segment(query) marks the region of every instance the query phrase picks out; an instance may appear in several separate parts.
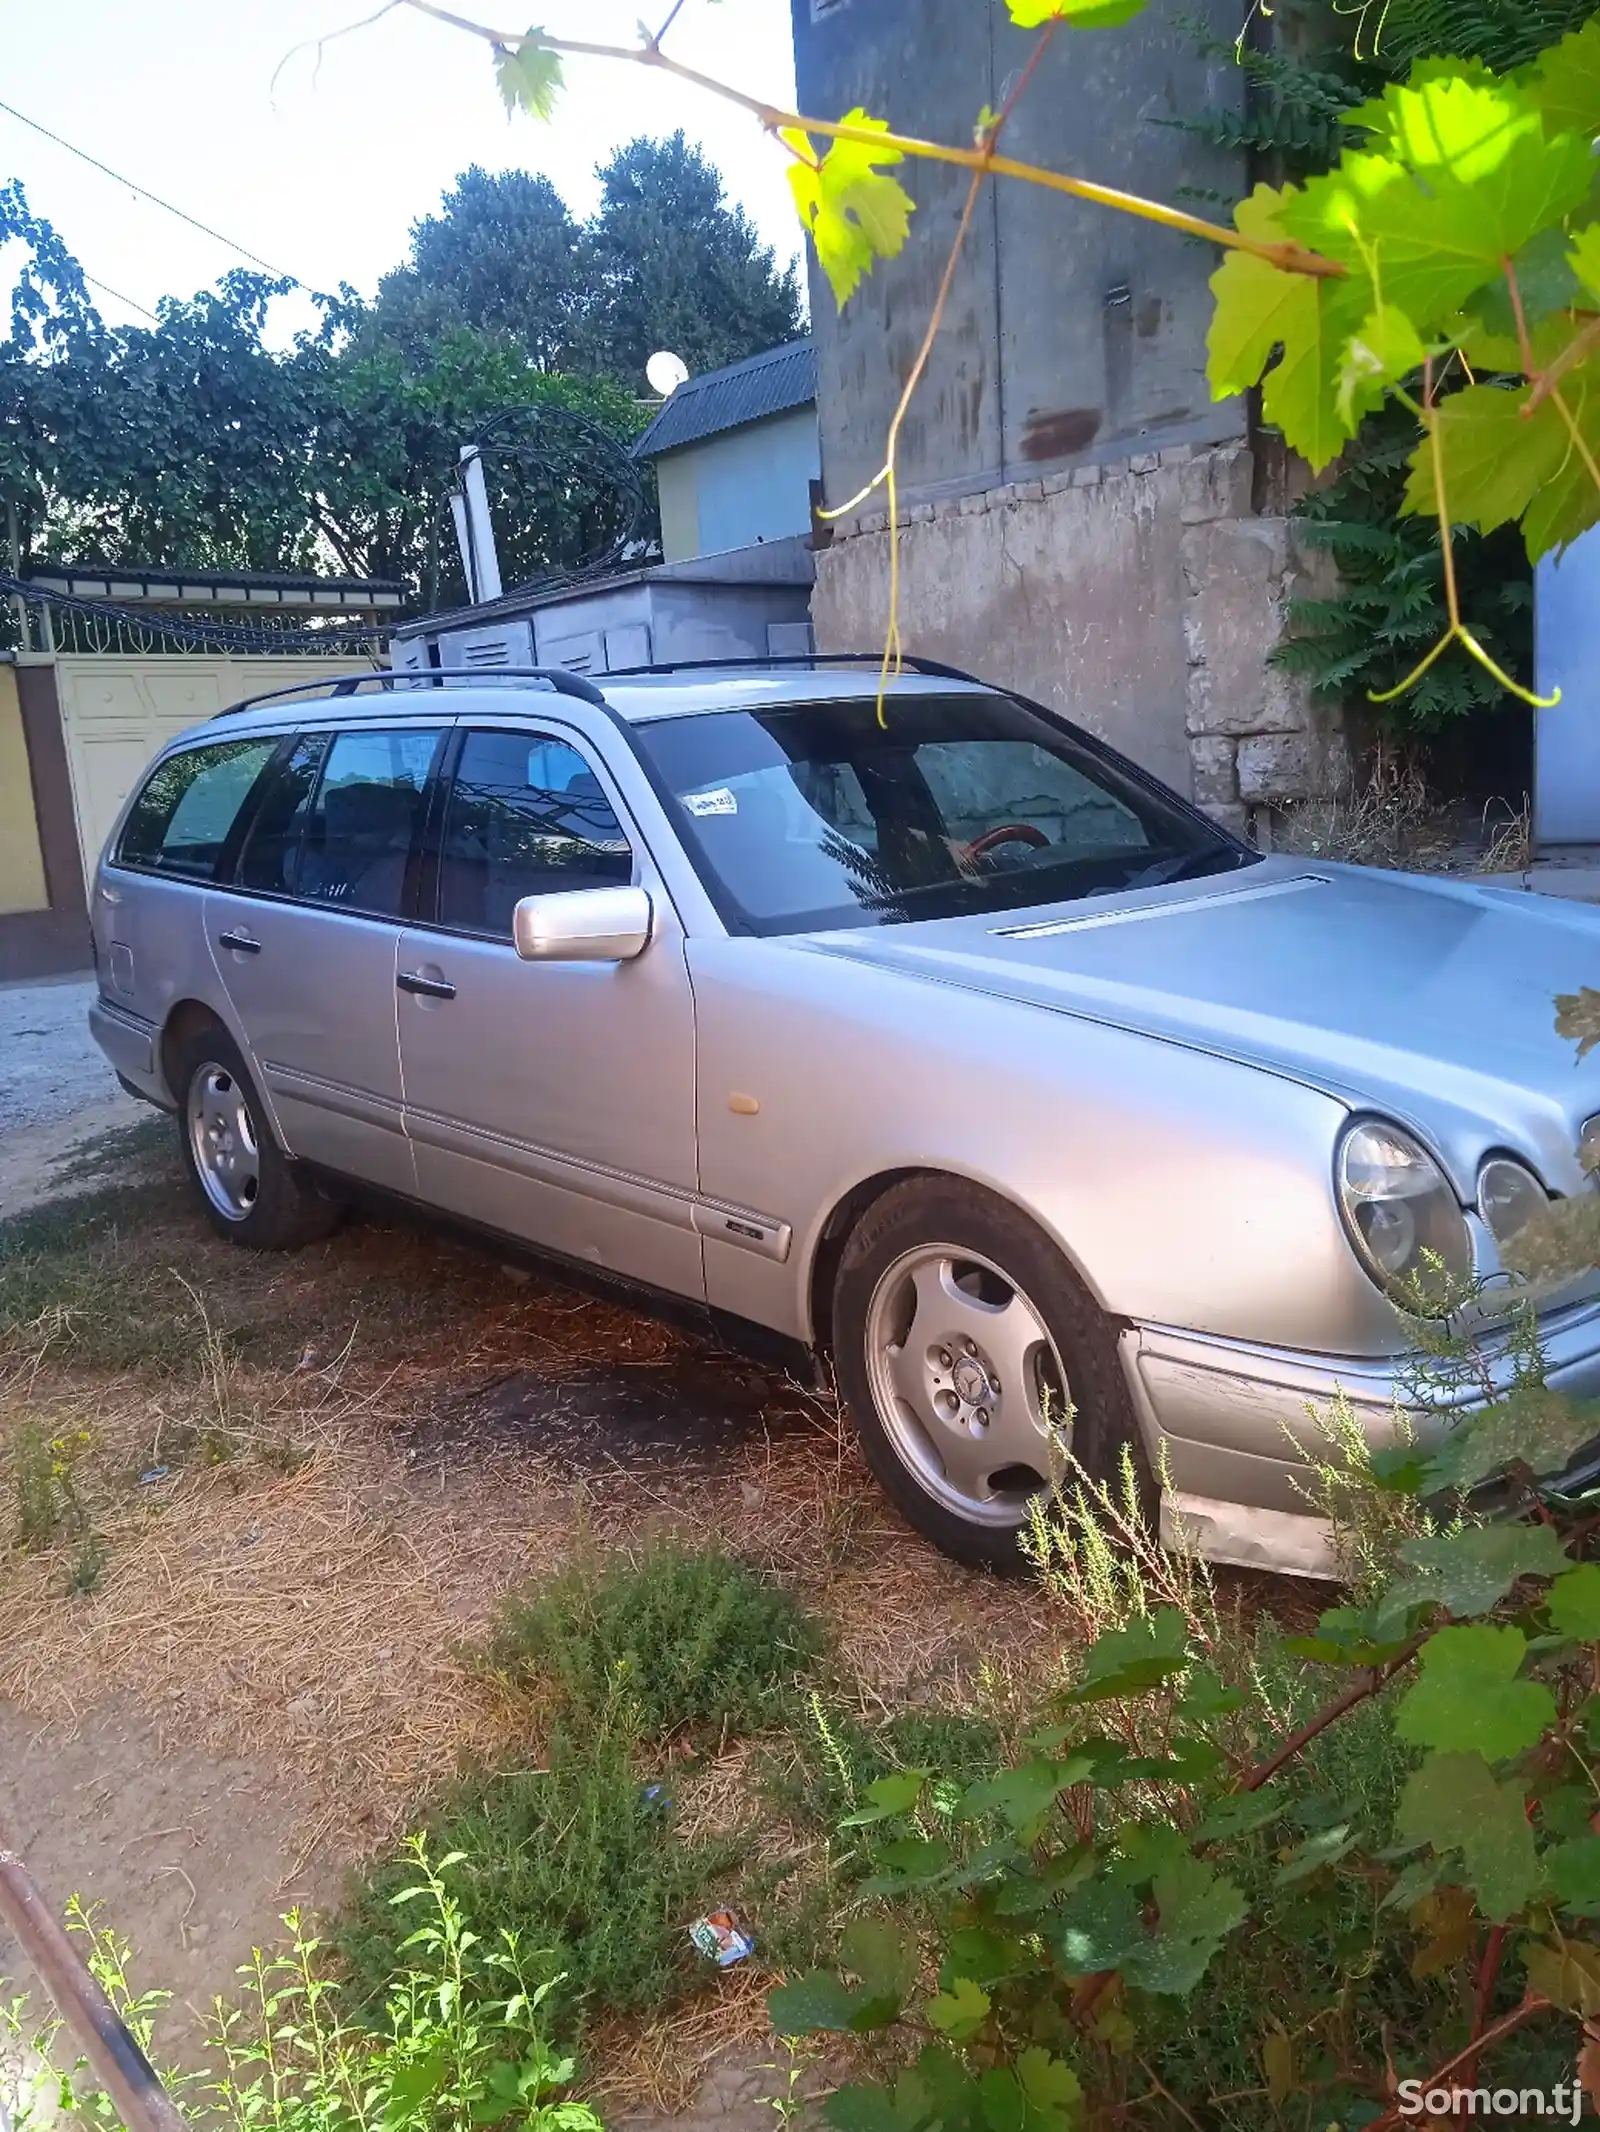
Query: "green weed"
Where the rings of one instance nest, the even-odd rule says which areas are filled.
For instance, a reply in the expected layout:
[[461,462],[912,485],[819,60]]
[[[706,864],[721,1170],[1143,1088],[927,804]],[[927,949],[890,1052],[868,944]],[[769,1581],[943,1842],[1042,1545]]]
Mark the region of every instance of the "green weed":
[[630,1707],[643,1737],[665,1738],[691,1726],[749,1734],[778,1716],[797,1677],[818,1656],[823,1640],[819,1626],[791,1596],[726,1553],[658,1541],[635,1562],[584,1560],[507,1606],[489,1652],[490,1661],[515,1677],[532,1677],[549,1685],[569,1726],[601,1724],[620,1699]]
[[[669,1778],[651,1795],[658,1773],[643,1759],[637,1735],[619,1712],[583,1736],[559,1733],[552,1738],[545,1769],[481,1774],[463,1781],[430,1819],[425,1838],[435,1851],[461,1854],[462,1897],[485,1928],[513,1935],[521,1949],[538,1952],[554,2033],[578,2034],[591,2012],[625,2013],[658,2008],[693,1988],[699,1963],[686,1929],[735,1865],[741,1846],[734,1840],[690,1843],[675,1832]],[[392,1905],[414,1874],[414,1861],[401,1857],[368,1870],[357,1882],[338,1939],[355,1994],[369,2015],[383,2004],[390,1979],[401,1966],[406,1923]]]

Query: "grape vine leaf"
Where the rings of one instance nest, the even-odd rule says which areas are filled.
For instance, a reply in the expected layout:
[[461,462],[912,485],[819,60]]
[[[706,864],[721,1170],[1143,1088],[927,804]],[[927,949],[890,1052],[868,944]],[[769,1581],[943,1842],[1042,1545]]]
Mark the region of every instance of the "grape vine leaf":
[[1064,1965],[1070,1973],[1086,1975],[1120,1967],[1126,1957],[1139,1948],[1144,1936],[1139,1904],[1128,1887],[1100,1876],[1073,1889],[1060,1912],[1055,1941]]
[[[1215,397],[1241,392],[1264,378],[1262,413],[1315,468],[1325,465],[1337,454],[1351,430],[1339,413],[1336,396],[1343,344],[1371,304],[1363,291],[1341,279],[1284,271],[1251,251],[1231,250],[1210,281],[1215,306],[1208,334],[1208,375]],[[1288,235],[1283,218],[1296,190],[1259,185],[1234,211],[1239,232],[1260,242],[1284,242]]]
[[1285,204],[1281,218],[1287,232],[1344,264],[1352,276],[1369,281],[1376,297],[1405,311],[1419,331],[1450,316],[1478,289],[1503,273],[1503,261],[1585,199],[1593,174],[1588,142],[1564,133],[1547,140],[1538,105],[1515,84],[1438,75],[1385,91],[1388,153],[1348,150],[1334,170],[1311,180]]
[[1543,1682],[1515,1678],[1527,1651],[1527,1638],[1515,1627],[1476,1624],[1440,1629],[1420,1651],[1420,1677],[1398,1704],[1395,1719],[1396,1734],[1414,1744],[1440,1751],[1482,1755],[1487,1761],[1499,1760],[1531,1747],[1554,1720],[1557,1706],[1550,1690]]
[[1555,1944],[1534,1944],[1524,1948],[1524,1960],[1529,1986],[1556,2005],[1581,2016],[1586,2021],[1600,2013],[1600,1950],[1590,1945],[1566,1941],[1558,1936]]
[[[897,180],[884,174],[884,167],[903,162],[902,152],[892,146],[837,138],[820,159],[803,130],[783,129],[781,139],[796,152],[787,173],[801,221],[810,234],[837,301],[842,307],[875,261],[895,257],[905,244],[914,203]],[[841,123],[876,133],[887,133],[887,123],[856,107]]]
[[927,2020],[954,2042],[968,2041],[988,2018],[991,2008],[990,1995],[973,1981],[964,1977],[955,1979],[948,1990],[937,1993],[928,2000],[925,2009]]
[[547,122],[552,116],[555,103],[564,83],[562,56],[543,41],[543,32],[535,26],[516,45],[496,45],[493,49],[495,76],[509,116],[521,110]]
[[848,2031],[856,1997],[836,1974],[820,1970],[777,1986],[768,1996],[768,2013],[776,2034],[795,2035],[820,2031]]
[[1429,1843],[1438,1852],[1460,1852],[1468,1882],[1490,1922],[1503,1923],[1523,1908],[1541,1885],[1541,1868],[1526,1815],[1523,1788],[1515,1780],[1499,1783],[1485,1762],[1474,1753],[1433,1754],[1408,1778],[1397,1813],[1396,1834],[1407,1842]]
[[907,1813],[915,1806],[929,1772],[924,1769],[893,1772],[868,1784],[865,1795],[867,1804],[841,1820],[840,1827],[857,1827],[866,1826]]
[[1592,17],[1584,26],[1545,51],[1537,63],[1520,77],[1525,93],[1538,105],[1550,132],[1572,131],[1588,142],[1600,133],[1600,17]]
[[1340,363],[1337,391],[1337,405],[1342,423],[1352,434],[1361,414],[1380,403],[1386,387],[1402,380],[1410,372],[1422,366],[1426,352],[1420,337],[1406,313],[1387,303],[1374,309],[1347,342]]
[[1062,1789],[1091,1780],[1096,1764],[1093,1755],[1079,1755],[1062,1762],[1038,1760],[1004,1771],[969,1788],[963,1796],[955,1818],[965,1821],[987,1813],[996,1813],[1018,1832],[1032,1829],[1049,1811]]
[[1563,1907],[1585,1916],[1600,1915],[1600,1837],[1588,1835],[1555,1846],[1544,1854],[1544,1865],[1550,1884]]
[[1488,1613],[1522,1576],[1560,1577],[1570,1560],[1554,1530],[1546,1525],[1492,1524],[1457,1532],[1425,1535],[1407,1542],[1400,1550],[1401,1560],[1416,1573],[1385,1594],[1380,1618],[1402,1620],[1411,1606],[1430,1601],[1461,1617]]
[[1430,1489],[1467,1489],[1518,1460],[1539,1476],[1559,1472],[1577,1452],[1600,1433],[1600,1402],[1576,1400],[1547,1387],[1527,1386],[1468,1417],[1443,1439],[1430,1458],[1426,1485]]
[[1547,1596],[1547,1608],[1554,1627],[1560,1634],[1578,1640],[1600,1640],[1600,1565],[1589,1563],[1569,1568],[1555,1580]]
[[1129,1982],[1156,1993],[1186,1996],[1197,1984],[1225,1938],[1247,1917],[1249,1905],[1243,1892],[1208,1863],[1192,1856],[1172,1860],[1153,1876],[1152,1890],[1159,1914],[1158,1930],[1125,1956],[1122,1967]]
[[1350,1852],[1360,1840],[1360,1835],[1345,1821],[1307,1836],[1280,1867],[1275,1877],[1277,1886],[1289,1886],[1309,1877],[1324,1866],[1336,1863]]
[[1057,1699],[1064,1704],[1075,1705],[1142,1694],[1182,1671],[1187,1663],[1187,1623],[1177,1607],[1161,1606],[1150,1616],[1137,1616],[1123,1628],[1103,1631],[1089,1650],[1082,1679]]
[[1070,27],[1093,29],[1114,27],[1129,21],[1142,12],[1147,0],[1006,0],[1012,21],[1021,28],[1036,28],[1058,19]]
[[[919,1951],[913,1936],[882,1916],[853,1919],[842,1935],[839,1955],[844,1968],[857,1977],[865,1994],[888,2003],[892,2010],[885,2019],[896,2017],[916,1978]],[[851,2023],[856,2028],[863,2026],[859,2005]]]
[[906,2132],[890,2091],[878,2085],[869,2083],[852,2083],[836,2088],[823,2103],[823,2118],[836,2132]]
[[[1476,384],[1447,397],[1432,414],[1443,456],[1447,500],[1451,519],[1486,531],[1521,518],[1543,486],[1557,476],[1570,446],[1557,410],[1547,401],[1529,418],[1522,414],[1527,392]],[[1431,517],[1438,510],[1431,443],[1425,436],[1412,456],[1402,511]]]
[[1600,298],[1600,223],[1589,225],[1573,234],[1572,248],[1567,255],[1567,261],[1572,271],[1594,297]]

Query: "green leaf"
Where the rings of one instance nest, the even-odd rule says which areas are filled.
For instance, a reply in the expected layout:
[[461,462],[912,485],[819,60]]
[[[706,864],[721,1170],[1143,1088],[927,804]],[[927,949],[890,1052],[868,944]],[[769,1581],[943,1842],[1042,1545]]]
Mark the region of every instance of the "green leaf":
[[1429,1488],[1467,1490],[1515,1461],[1525,1463],[1536,1476],[1559,1472],[1572,1457],[1600,1434],[1600,1401],[1578,1401],[1545,1386],[1528,1386],[1464,1419],[1437,1447],[1429,1463]]
[[1600,18],[1591,18],[1585,25],[1547,50],[1521,80],[1524,92],[1541,109],[1548,132],[1572,131],[1590,142],[1600,133]]
[[1345,345],[1338,374],[1337,405],[1346,430],[1353,432],[1360,414],[1381,403],[1385,389],[1422,365],[1426,352],[1420,337],[1406,313],[1387,303],[1373,310]]
[[1212,1668],[1204,1665],[1191,1667],[1182,1694],[1174,1705],[1174,1714],[1181,1720],[1191,1723],[1207,1723],[1245,1708],[1249,1699],[1241,1690],[1226,1685]]
[[1384,154],[1348,150],[1335,170],[1311,181],[1285,206],[1281,220],[1287,232],[1341,262],[1423,330],[1456,312],[1475,291],[1502,274],[1502,261],[1585,199],[1593,174],[1588,143],[1565,133],[1548,140],[1537,104],[1514,83],[1438,75],[1384,92],[1389,122]]
[[822,2112],[825,2121],[837,2132],[905,2132],[890,2090],[878,2084],[861,2083],[842,2086],[834,2090],[824,2102]]
[[1569,1568],[1556,1579],[1547,1596],[1547,1609],[1556,1631],[1575,1640],[1588,1641],[1600,1639],[1600,1565],[1584,1564]]
[[[1434,412],[1443,458],[1448,505],[1452,521],[1477,526],[1480,532],[1520,520],[1540,490],[1557,476],[1570,446],[1557,411],[1548,400],[1529,418],[1521,414],[1527,392],[1476,384],[1446,397]],[[1431,443],[1425,436],[1413,454],[1401,511],[1422,516],[1437,515],[1437,496]]]
[[1278,1818],[1286,1811],[1289,1801],[1267,1784],[1254,1792],[1228,1794],[1213,1801],[1192,1831],[1193,1842],[1224,1842],[1251,1833]]
[[1395,1908],[1408,1910],[1422,1897],[1436,1888],[1445,1870],[1445,1860],[1438,1855],[1412,1861],[1400,1874],[1379,1905],[1380,1911]]
[[966,1821],[993,1812],[1019,1833],[1035,1826],[1050,1809],[1063,1788],[1090,1780],[1095,1766],[1092,1756],[1078,1756],[1062,1762],[1036,1760],[971,1786],[963,1796],[955,1818]]
[[950,1989],[936,1994],[928,2000],[925,2010],[927,2019],[954,2042],[965,2041],[975,2034],[988,2017],[991,2007],[990,1995],[971,1979],[959,1978],[954,1981]]
[[1057,19],[1072,27],[1090,29],[1114,27],[1127,22],[1142,12],[1147,0],[1006,0],[1012,21],[1020,27],[1035,28]]
[[1159,1910],[1159,1930],[1135,1953],[1128,1954],[1122,1966],[1129,1981],[1151,1992],[1186,1996],[1199,1981],[1224,1938],[1246,1918],[1249,1905],[1243,1892],[1206,1862],[1190,1856],[1167,1865],[1155,1876],[1151,1888]]
[[1039,2127],[1039,2132],[1064,2132],[1078,2121],[1083,2092],[1078,2076],[1070,2066],[1039,2045],[1021,2050],[1014,2062],[1014,2072],[1028,2104],[1030,2125]]
[[1600,1916],[1600,1837],[1589,1835],[1555,1846],[1544,1854],[1543,1864],[1551,1886],[1563,1907],[1585,1916]]
[[[1215,305],[1208,333],[1208,375],[1215,398],[1241,392],[1265,377],[1263,412],[1316,468],[1335,457],[1351,430],[1339,415],[1335,394],[1343,313],[1360,316],[1361,296],[1340,296],[1326,279],[1285,271],[1248,251],[1232,250],[1210,280]],[[1268,242],[1283,241],[1288,234],[1280,219],[1295,190],[1261,185],[1234,211],[1240,233]]]
[[1559,1937],[1554,1945],[1536,1944],[1523,1947],[1523,1957],[1529,1986],[1550,2001],[1588,2021],[1600,2013],[1600,1950],[1588,1944],[1569,1942]]
[[1289,1886],[1309,1877],[1324,1866],[1335,1863],[1349,1853],[1361,1840],[1350,1824],[1342,1822],[1307,1837],[1277,1872],[1275,1879],[1278,1886]]
[[1404,1647],[1405,1637],[1390,1634],[1391,1624],[1381,1618],[1386,1609],[1381,1605],[1359,1608],[1344,1606],[1326,1610],[1319,1619],[1317,1635],[1284,1639],[1288,1653],[1322,1663],[1365,1668],[1385,1664]]
[[841,1819],[839,1826],[845,1828],[866,1826],[907,1813],[915,1807],[928,1774],[926,1769],[894,1772],[869,1784],[865,1793],[868,1805]]
[[493,54],[496,81],[509,115],[522,110],[548,122],[564,81],[562,56],[543,42],[542,31],[532,27],[516,46],[495,45]]
[[768,1995],[768,2013],[774,2030],[779,2034],[796,2035],[820,2031],[849,2031],[857,1998],[836,1974],[820,1970],[774,1988]]
[[[1506,1922],[1526,1905],[1541,1885],[1541,1870],[1526,1812],[1525,1792],[1518,1781],[1498,1782],[1482,1758],[1472,1753],[1433,1754],[1408,1780],[1397,1812],[1396,1831],[1405,1841],[1430,1843],[1436,1851],[1462,1853],[1467,1881],[1487,1918],[1496,1923]],[[1454,1633],[1481,1635],[1495,1632],[1474,1630]]]
[[1119,1968],[1128,1955],[1139,1948],[1145,1938],[1140,1909],[1131,1889],[1101,1876],[1074,1889],[1059,1913],[1056,1942],[1064,1966],[1071,1974],[1089,1974]]
[[1125,1628],[1103,1631],[1088,1651],[1082,1679],[1057,1699],[1071,1705],[1142,1695],[1183,1670],[1187,1660],[1188,1631],[1184,1615],[1176,1607],[1162,1606],[1151,1616],[1134,1618]]
[[1568,1565],[1568,1558],[1554,1530],[1548,1526],[1495,1524],[1414,1538],[1400,1548],[1400,1558],[1417,1573],[1385,1596],[1381,1611],[1400,1619],[1411,1606],[1432,1601],[1458,1617],[1488,1613],[1522,1576],[1557,1577]]
[[1583,284],[1592,297],[1600,298],[1600,223],[1596,223],[1574,233],[1572,246],[1567,255],[1567,261],[1573,273]]
[[1556,1717],[1555,1697],[1542,1682],[1515,1678],[1528,1649],[1526,1637],[1516,1627],[1477,1625],[1442,1628],[1420,1651],[1421,1677],[1398,1704],[1394,1726],[1401,1739],[1435,1750],[1481,1754],[1487,1761],[1500,1760],[1534,1745]]
[[[905,241],[914,204],[898,181],[883,174],[883,168],[903,161],[900,149],[837,138],[819,160],[806,134],[786,128],[781,137],[796,153],[787,174],[802,223],[810,234],[839,306],[845,303],[876,260],[896,257]],[[872,118],[859,106],[846,114],[844,124],[886,134],[888,122]]]
[[845,1969],[860,1979],[863,1988],[872,1994],[903,2001],[915,1980],[918,1963],[917,1944],[910,1934],[894,1923],[884,1918],[868,1917],[851,1920],[840,1941],[840,1960]]

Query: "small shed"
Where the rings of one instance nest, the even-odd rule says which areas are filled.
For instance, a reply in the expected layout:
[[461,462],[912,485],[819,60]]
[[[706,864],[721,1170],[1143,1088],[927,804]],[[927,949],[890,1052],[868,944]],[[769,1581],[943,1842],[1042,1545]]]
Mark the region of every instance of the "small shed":
[[809,612],[814,563],[804,539],[788,538],[709,557],[656,564],[585,580],[514,589],[495,600],[402,624],[391,640],[391,659],[396,670],[493,670],[539,664],[592,675],[660,663],[805,654],[812,648]]
[[658,484],[664,558],[668,564],[804,535],[811,529],[814,494],[820,478],[815,361],[809,335],[678,385],[634,446],[634,457],[653,462]]

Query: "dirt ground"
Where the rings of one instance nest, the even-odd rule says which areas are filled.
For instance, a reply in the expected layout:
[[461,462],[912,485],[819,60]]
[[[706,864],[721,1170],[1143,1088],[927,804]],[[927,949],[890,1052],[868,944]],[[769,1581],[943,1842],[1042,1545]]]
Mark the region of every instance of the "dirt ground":
[[[540,1716],[470,1659],[506,1592],[593,1546],[625,1549],[661,1527],[717,1537],[796,1588],[836,1629],[838,1670],[869,1713],[1027,1668],[1060,1646],[1060,1626],[1037,1589],[962,1572],[901,1527],[867,1477],[835,1410],[812,1394],[655,1321],[434,1233],[361,1221],[294,1257],[256,1257],[214,1239],[185,1195],[172,1146],[142,1141],[87,1176],[75,1121],[51,1120],[0,1139],[7,1212],[54,1189],[125,1189],[26,1339],[0,1354],[0,1469],[19,1415],[63,1445],[103,1557],[79,1593],[69,1545],[17,1551],[0,1501],[0,1811],[52,1901],[78,1894],[139,1951],[138,1981],[176,1994],[164,2044],[180,2063],[194,2058],[204,2009],[291,1903],[326,1904],[352,1861],[398,1838],[420,1797],[469,1757],[534,1751]],[[609,2121],[653,2122],[666,2105],[737,2132],[768,2126],[777,2070],[761,2010],[768,1977],[752,1963],[701,2008],[642,2035],[609,2037],[592,2068]],[[741,1781],[735,1758],[700,1787],[706,1814]],[[0,1977],[18,1975],[15,1954],[0,1937]]]

